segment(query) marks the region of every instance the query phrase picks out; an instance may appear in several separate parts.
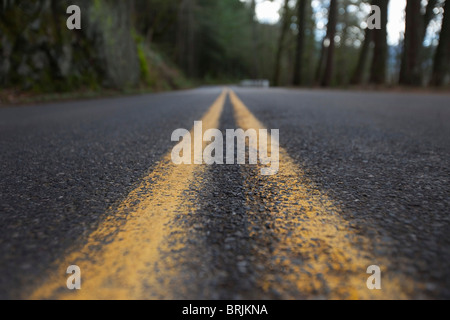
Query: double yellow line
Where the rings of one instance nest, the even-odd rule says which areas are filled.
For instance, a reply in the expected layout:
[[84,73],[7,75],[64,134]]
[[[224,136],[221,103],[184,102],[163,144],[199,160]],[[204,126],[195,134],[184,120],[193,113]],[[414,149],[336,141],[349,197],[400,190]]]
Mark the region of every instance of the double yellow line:
[[[66,257],[55,264],[57,267],[47,280],[31,294],[31,299],[146,299],[171,298],[171,292],[166,291],[167,281],[177,277],[178,271],[176,266],[167,267],[164,260],[161,256],[161,252],[175,249],[168,246],[169,234],[176,232],[171,224],[177,214],[184,214],[191,209],[192,203],[187,203],[183,193],[194,183],[201,170],[205,170],[205,166],[181,165],[172,164],[170,152],[149,175],[145,177],[139,186],[133,190],[111,215],[89,237],[85,245],[80,249],[76,249]],[[204,131],[218,127],[227,92],[225,89],[202,119]],[[74,291],[65,290],[66,268],[70,265],[79,265],[82,275],[82,289]],[[126,221],[122,226],[118,226],[118,217],[126,217]],[[105,239],[110,241],[105,245]]]
[[[371,240],[358,234],[350,227],[350,223],[341,217],[342,211],[331,199],[317,189],[284,148],[279,147],[280,166],[279,173],[261,180],[256,171],[246,183],[246,190],[264,182],[264,189],[271,193],[282,193],[282,202],[278,204],[277,198],[266,195],[264,204],[266,208],[272,208],[271,219],[274,223],[274,235],[277,244],[269,262],[276,275],[266,272],[260,279],[260,286],[266,291],[275,289],[288,299],[303,297],[334,299],[406,299],[413,290],[413,283],[408,279],[388,272],[389,261],[382,257],[373,257]],[[245,130],[252,129],[258,130],[264,128],[263,124],[254,116],[233,91],[230,95],[238,126]],[[366,272],[370,265],[379,265],[386,274],[382,273],[382,290],[369,290],[366,283],[369,276]],[[260,205],[249,200],[249,205]]]
[[[179,251],[176,244],[171,244],[171,235],[182,231],[173,222],[177,215],[195,212],[196,204],[185,196],[185,192],[194,184],[202,184],[196,179],[205,172],[207,165],[173,165],[170,152],[116,208],[109,211],[109,215],[88,238],[84,246],[77,248],[55,264],[49,275],[31,295],[30,299],[170,299],[174,297],[172,282],[181,275],[180,263],[170,262],[170,254],[161,254]],[[394,279],[383,282],[383,289],[377,292],[368,290],[365,282],[368,276],[365,271],[368,266],[375,263],[366,257],[367,253],[355,249],[352,242],[357,240],[362,247],[369,248],[368,240],[353,233],[345,220],[339,217],[340,210],[324,195],[317,191],[311,191],[312,184],[307,180],[303,172],[285,150],[280,148],[280,170],[278,175],[268,177],[264,180],[267,185],[278,185],[280,189],[286,191],[284,205],[294,218],[285,217],[275,210],[271,213],[275,222],[275,236],[279,240],[269,262],[273,271],[282,270],[281,279],[268,272],[260,277],[258,287],[264,292],[276,287],[279,291],[295,289],[302,296],[308,297],[324,290],[330,293],[325,298],[370,299],[375,298],[406,298],[403,284]],[[203,131],[214,128],[218,128],[226,97],[229,92],[237,123],[243,130],[264,128],[233,91],[225,89],[203,117]],[[66,270],[69,265],[78,265],[82,273],[82,290],[69,291],[66,287]],[[297,257],[302,257],[306,264],[298,264]],[[254,181],[248,180],[245,187],[251,188]],[[294,223],[300,215],[302,225]],[[187,296],[190,288],[176,288],[185,291]],[[294,293],[285,298],[297,298]],[[126,217],[124,224],[117,222]]]

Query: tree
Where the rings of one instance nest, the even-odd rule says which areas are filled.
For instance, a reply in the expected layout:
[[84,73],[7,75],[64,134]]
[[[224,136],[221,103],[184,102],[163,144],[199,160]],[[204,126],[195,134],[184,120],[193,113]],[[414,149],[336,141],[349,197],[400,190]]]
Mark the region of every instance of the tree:
[[[363,80],[364,74],[369,56],[372,42],[373,44],[374,34],[374,30],[367,28],[364,31],[364,39],[362,47],[359,56],[358,61],[351,77],[350,84],[355,85],[362,84]],[[371,0],[370,5],[374,5],[376,0]]]
[[384,84],[386,79],[387,61],[388,55],[387,34],[388,12],[388,8],[389,0],[374,0],[373,3],[381,8],[381,29],[374,29],[374,51],[370,75],[370,83],[379,84]]
[[[334,67],[334,61],[335,41],[337,21],[338,7],[338,0],[330,0],[330,3],[328,13],[327,34],[323,42],[321,58],[319,62],[318,71],[318,75],[321,86],[326,87],[331,85],[333,75]],[[324,63],[325,63],[325,68],[322,78],[321,75],[321,70]]]
[[429,0],[424,14],[421,13],[421,0],[407,0],[406,11],[406,26],[404,44],[400,75],[400,84],[407,85],[421,85],[422,81],[422,72],[421,68],[422,60],[422,54],[423,44],[427,28],[433,17],[433,10],[437,4],[437,0]]
[[298,0],[297,5],[297,21],[298,27],[297,42],[295,58],[294,67],[294,73],[293,84],[298,86],[302,84],[303,65],[304,63],[304,53],[306,21],[305,17],[306,7],[307,0]]
[[400,73],[400,84],[407,85],[420,85],[421,78],[420,74],[419,57],[419,51],[421,46],[422,22],[420,10],[421,10],[421,5],[420,0],[408,0],[406,7],[406,24],[404,44],[402,61]]
[[273,83],[274,86],[278,86],[280,78],[281,70],[281,60],[284,47],[285,39],[290,26],[291,18],[289,12],[289,0],[285,0],[283,8],[283,16],[281,28],[280,35],[278,42],[277,49],[275,64],[275,68],[274,72]]
[[365,70],[369,54],[371,44],[373,41],[373,30],[366,27],[365,32],[365,36],[362,48],[358,60],[357,65],[353,73],[353,75],[350,82],[351,84],[356,85],[361,84],[363,81],[364,70]]
[[[250,19],[252,27],[252,48],[254,52],[257,52],[258,48],[258,43],[259,35],[257,31],[256,15],[256,0],[252,0],[250,5],[251,11]],[[252,74],[253,78],[260,78],[261,72],[260,64],[260,60],[259,59],[255,57],[255,59],[253,59],[253,67]]]
[[435,86],[440,86],[445,84],[446,77],[448,77],[450,70],[450,12],[449,14],[450,8],[449,1],[447,0],[444,5],[444,13],[441,32],[440,33],[440,37],[439,44],[436,50],[434,61],[431,84]]
[[196,63],[195,32],[195,14],[194,10],[195,6],[195,0],[182,0],[179,7],[178,16],[177,45],[177,49],[176,53],[178,62],[186,72],[188,76],[192,77],[196,76]]

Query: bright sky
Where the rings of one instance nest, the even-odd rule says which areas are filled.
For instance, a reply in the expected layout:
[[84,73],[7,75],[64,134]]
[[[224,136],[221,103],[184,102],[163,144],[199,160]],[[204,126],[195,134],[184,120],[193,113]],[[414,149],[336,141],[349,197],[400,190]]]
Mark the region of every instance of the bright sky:
[[[388,40],[389,44],[393,45],[397,44],[401,38],[404,31],[405,26],[404,19],[404,11],[406,4],[406,0],[396,0],[390,1],[389,12],[388,35]],[[279,11],[282,5],[283,0],[275,0],[271,1],[267,0],[259,0],[257,5],[256,12],[258,18],[261,22],[273,24],[277,22],[280,18]]]
[[391,45],[396,45],[400,40],[403,36],[405,29],[405,14],[406,0],[396,0],[392,1],[389,1],[389,5],[388,30],[388,43]]
[[277,22],[280,18],[279,11],[281,7],[281,0],[276,0],[274,1],[261,1],[257,4],[256,11],[257,18],[262,22],[267,23],[273,24]]

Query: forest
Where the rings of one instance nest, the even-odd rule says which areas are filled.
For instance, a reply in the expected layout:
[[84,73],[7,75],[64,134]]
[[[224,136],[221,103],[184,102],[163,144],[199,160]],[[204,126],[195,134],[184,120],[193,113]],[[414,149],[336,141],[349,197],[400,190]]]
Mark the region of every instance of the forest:
[[[390,13],[390,2],[399,0],[280,0],[279,20],[272,24],[257,18],[257,9],[265,0],[138,0],[125,1],[111,0],[35,0],[31,1],[0,0],[0,88],[7,90],[41,92],[60,92],[84,89],[97,90],[104,88],[147,88],[157,90],[175,89],[200,84],[236,83],[244,79],[268,79],[273,86],[333,87],[346,88],[354,86],[390,87],[403,86],[448,88],[450,77],[450,20],[447,0],[407,0],[405,9]],[[66,8],[72,4],[80,6],[82,13],[82,30],[68,30],[66,26]],[[388,32],[392,17],[404,21],[404,32],[398,35],[397,43],[390,42]],[[381,10],[381,29],[368,29],[366,21],[371,12],[371,5],[377,5]]]

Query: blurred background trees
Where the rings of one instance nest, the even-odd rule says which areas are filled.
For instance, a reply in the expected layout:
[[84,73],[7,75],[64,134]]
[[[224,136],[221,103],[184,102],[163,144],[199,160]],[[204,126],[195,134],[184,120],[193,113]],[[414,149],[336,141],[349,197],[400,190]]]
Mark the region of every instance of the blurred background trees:
[[[410,86],[448,86],[450,64],[449,33],[450,26],[447,0],[408,0],[405,10],[388,12],[390,0],[276,0],[280,5],[279,20],[275,24],[258,20],[255,10],[264,0],[132,0],[128,1],[110,0],[29,0],[0,0],[0,87],[40,92],[67,91],[81,89],[141,87],[156,89],[180,88],[190,83],[231,83],[247,78],[270,79],[273,85],[288,86],[337,86],[362,85],[393,86],[398,84]],[[71,3],[82,7],[82,30],[70,31],[65,28],[66,9]],[[388,43],[388,17],[400,17],[405,16],[405,31],[397,43]],[[366,20],[370,13],[370,5],[378,5],[381,9],[382,30],[368,30]]]

